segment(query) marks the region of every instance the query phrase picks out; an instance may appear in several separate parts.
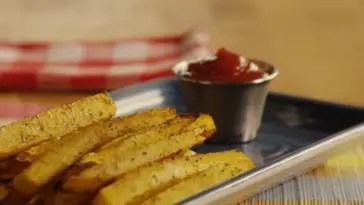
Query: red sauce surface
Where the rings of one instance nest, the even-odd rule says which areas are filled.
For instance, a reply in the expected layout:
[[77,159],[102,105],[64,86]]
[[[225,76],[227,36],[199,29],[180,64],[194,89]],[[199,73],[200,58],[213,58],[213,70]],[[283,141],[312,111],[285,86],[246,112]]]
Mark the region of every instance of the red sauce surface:
[[264,73],[263,71],[249,71],[250,62],[246,65],[241,65],[240,60],[240,56],[229,51],[223,48],[222,48],[217,51],[216,55],[216,59],[212,60],[200,61],[195,63],[191,63],[188,68],[188,70],[191,74],[191,78],[198,80],[212,81],[227,82],[243,82],[252,81],[263,77]]

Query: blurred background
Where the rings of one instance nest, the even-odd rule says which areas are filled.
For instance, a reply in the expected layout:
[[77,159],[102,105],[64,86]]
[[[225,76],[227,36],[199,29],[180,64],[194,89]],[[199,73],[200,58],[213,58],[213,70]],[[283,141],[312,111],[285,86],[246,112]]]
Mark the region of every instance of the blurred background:
[[[224,46],[245,56],[266,60],[277,66],[281,72],[279,77],[273,82],[271,89],[275,91],[357,105],[364,105],[364,71],[364,0],[274,0],[186,0],[182,1],[172,0],[74,0],[1,0],[0,5],[0,41],[54,41],[58,42],[115,40],[133,37],[161,36],[179,34],[190,29],[197,29],[207,32],[210,37],[210,48],[215,49]],[[35,101],[47,104],[56,104],[71,101],[86,94],[80,93],[63,93],[15,92],[7,91],[0,94],[0,99],[19,99],[23,101]]]

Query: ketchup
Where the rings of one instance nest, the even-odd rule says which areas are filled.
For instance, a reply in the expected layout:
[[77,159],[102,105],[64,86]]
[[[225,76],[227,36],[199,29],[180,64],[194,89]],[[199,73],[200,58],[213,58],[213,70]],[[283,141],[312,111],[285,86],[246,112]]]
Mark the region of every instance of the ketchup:
[[250,61],[245,65],[241,65],[240,56],[229,51],[221,47],[216,54],[216,58],[212,60],[206,60],[193,63],[189,64],[188,70],[191,74],[191,78],[198,80],[212,81],[225,82],[243,82],[252,81],[264,77],[264,72],[260,70],[256,71],[251,71],[249,70],[251,63]]

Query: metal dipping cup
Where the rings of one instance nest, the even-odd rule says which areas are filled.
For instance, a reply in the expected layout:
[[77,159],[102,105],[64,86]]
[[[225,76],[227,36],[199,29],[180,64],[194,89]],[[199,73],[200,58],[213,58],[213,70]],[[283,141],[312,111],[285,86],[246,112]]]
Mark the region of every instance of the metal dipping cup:
[[181,62],[173,67],[173,71],[179,80],[183,97],[186,104],[188,112],[210,114],[213,118],[217,127],[217,132],[207,141],[216,144],[231,144],[248,142],[256,138],[261,122],[266,99],[268,92],[268,88],[270,81],[278,75],[278,70],[272,65],[262,61],[249,59],[253,62],[269,75],[264,78],[252,81],[239,83],[227,82],[215,82],[195,80],[190,78],[185,74],[188,68],[190,62],[186,61]]

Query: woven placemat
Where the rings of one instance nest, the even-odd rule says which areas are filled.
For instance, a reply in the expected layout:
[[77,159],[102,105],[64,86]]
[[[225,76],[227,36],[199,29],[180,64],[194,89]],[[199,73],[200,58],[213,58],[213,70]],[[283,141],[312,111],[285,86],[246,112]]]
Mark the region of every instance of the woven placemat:
[[364,205],[364,147],[359,147],[350,151],[332,158],[317,168],[303,175],[285,182],[275,187],[256,195],[238,205],[276,205],[280,204],[289,205],[316,205],[320,204],[329,205],[339,205],[343,204],[354,205]]

